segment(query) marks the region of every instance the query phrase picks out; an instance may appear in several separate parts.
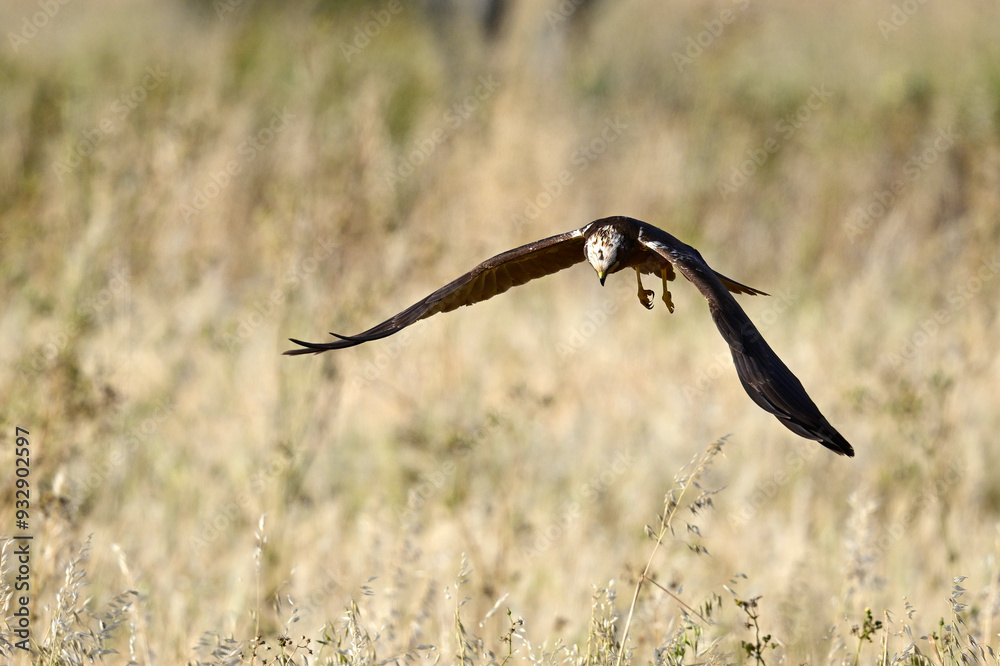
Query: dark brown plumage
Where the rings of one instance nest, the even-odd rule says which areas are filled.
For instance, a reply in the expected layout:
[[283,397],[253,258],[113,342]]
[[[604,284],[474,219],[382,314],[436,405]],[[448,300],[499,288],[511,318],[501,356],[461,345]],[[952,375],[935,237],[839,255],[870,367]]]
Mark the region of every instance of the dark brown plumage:
[[618,216],[594,221],[579,229],[524,245],[493,257],[391,318],[355,336],[332,335],[339,339],[328,343],[312,343],[291,339],[303,348],[286,351],[288,355],[310,354],[349,347],[389,336],[426,317],[483,301],[529,281],[554,273],[586,260],[594,267],[602,284],[608,275],[631,267],[637,274],[639,300],[647,309],[652,307],[652,292],[643,289],[640,274],[659,276],[663,286],[662,298],[671,312],[673,308],[667,283],[675,278],[675,269],[696,286],[708,302],[713,319],[730,348],[739,378],[748,395],[763,409],[773,414],[791,431],[805,438],[814,440],[838,454],[854,456],[853,448],[825,419],[798,380],[768,345],[731,293],[767,295],[760,291],[732,280],[712,270],[697,251],[659,228],[631,218]]

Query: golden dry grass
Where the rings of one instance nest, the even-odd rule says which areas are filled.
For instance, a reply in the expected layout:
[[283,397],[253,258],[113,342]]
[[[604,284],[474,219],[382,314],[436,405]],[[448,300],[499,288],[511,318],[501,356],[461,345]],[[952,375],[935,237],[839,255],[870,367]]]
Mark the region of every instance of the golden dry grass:
[[[496,40],[483,39],[473,15],[441,16],[415,4],[220,2],[115,2],[96,11],[70,2],[43,21],[39,2],[6,3],[1,11],[8,36],[0,61],[0,287],[0,395],[4,395],[0,534],[14,534],[14,428],[31,431],[32,655],[14,652],[14,663],[74,663],[105,647],[108,663],[279,662],[276,652],[313,662],[440,661],[612,661],[642,567],[666,590],[643,586],[626,642],[633,663],[836,662],[958,663],[960,651],[999,646],[1000,564],[998,261],[1000,257],[1000,11],[990,3],[602,3],[592,7],[527,0],[516,4]],[[847,461],[793,435],[747,400],[700,296],[682,281],[674,289],[677,314],[639,308],[628,276],[615,276],[604,290],[583,266],[481,305],[421,323],[402,336],[317,358],[282,358],[288,336],[320,340],[328,330],[353,333],[388,316],[494,253],[613,213],[645,219],[696,245],[717,270],[774,294],[741,302],[858,455]],[[681,507],[655,554],[651,540],[669,492]],[[726,434],[721,454],[690,485],[691,461]],[[3,563],[5,586],[15,570],[8,540]],[[706,488],[712,505],[687,510]]]

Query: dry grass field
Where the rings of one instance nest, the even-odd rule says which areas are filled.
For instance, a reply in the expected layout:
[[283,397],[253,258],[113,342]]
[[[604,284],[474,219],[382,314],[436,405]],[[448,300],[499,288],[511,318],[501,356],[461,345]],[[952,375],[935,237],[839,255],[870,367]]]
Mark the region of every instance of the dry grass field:
[[[0,80],[0,411],[1,659],[14,664],[150,663],[991,664],[1000,645],[1000,333],[1000,7],[994,2],[597,2],[541,0],[510,2],[495,29],[484,28],[484,3],[388,1],[281,3],[229,0],[4,3]],[[858,456],[845,459],[791,433],[748,400],[701,296],[682,277],[672,286],[676,310],[642,309],[630,274],[613,275],[603,289],[586,264],[413,327],[397,337],[317,357],[285,357],[289,336],[322,342],[330,331],[356,334],[500,251],[616,213],[644,219],[693,244],[718,271],[773,294],[739,300]]]

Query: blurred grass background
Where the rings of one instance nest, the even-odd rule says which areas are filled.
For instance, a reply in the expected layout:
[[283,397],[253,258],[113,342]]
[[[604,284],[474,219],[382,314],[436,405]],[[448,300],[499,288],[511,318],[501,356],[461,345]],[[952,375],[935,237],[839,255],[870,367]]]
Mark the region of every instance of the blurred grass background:
[[[273,642],[298,606],[294,635],[314,639],[367,625],[372,648],[349,657],[452,659],[464,639],[456,630],[456,606],[478,652],[508,653],[506,607],[525,621],[513,643],[518,661],[586,653],[594,590],[617,590],[602,607],[620,632],[635,582],[652,549],[643,525],[655,525],[676,471],[720,437],[730,436],[701,483],[722,490],[654,559],[653,576],[694,608],[719,594],[728,596],[689,662],[751,660],[739,643],[753,638],[723,585],[745,600],[759,595],[760,624],[778,643],[766,658],[794,663],[851,663],[867,606],[886,623],[864,658],[903,653],[908,643],[933,657],[939,618],[953,624],[953,577],[966,576],[961,617],[978,643],[998,648],[1000,519],[997,299],[1000,265],[1000,8],[996,3],[590,2],[122,2],[100,7],[10,1],[0,10],[7,38],[0,55],[0,290],[0,395],[4,395],[2,468],[13,470],[15,426],[31,431],[33,638],[48,657],[17,655],[24,663],[86,652],[80,626],[97,633],[88,640],[143,662],[220,661],[227,646],[247,660],[256,633]],[[403,308],[494,253],[613,214],[638,216],[696,246],[717,270],[774,295],[741,302],[858,455],[844,460],[792,435],[747,399],[700,295],[675,282],[676,315],[639,308],[627,275],[601,286],[583,266],[373,344],[316,358],[282,358],[288,336],[321,341],[328,331],[355,333]],[[628,642],[639,662],[660,662],[692,617],[661,590],[644,588]],[[90,538],[76,626],[68,623],[66,567]],[[14,533],[14,475],[0,479],[2,534]],[[128,620],[104,633],[90,615]],[[198,642],[231,638],[216,655]],[[136,589],[127,612],[114,599]]]

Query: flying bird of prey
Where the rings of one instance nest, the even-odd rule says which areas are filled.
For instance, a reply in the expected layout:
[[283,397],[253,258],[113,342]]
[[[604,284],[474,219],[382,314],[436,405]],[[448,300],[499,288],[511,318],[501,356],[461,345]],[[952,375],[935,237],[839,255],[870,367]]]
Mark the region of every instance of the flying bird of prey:
[[338,340],[326,343],[312,343],[291,339],[302,347],[284,352],[288,355],[311,354],[349,347],[390,336],[421,319],[483,301],[540,277],[552,274],[586,260],[593,266],[602,285],[610,274],[630,268],[635,270],[640,303],[648,309],[653,307],[653,291],[642,288],[642,273],[659,277],[663,287],[662,299],[671,313],[674,309],[667,283],[676,278],[675,269],[696,286],[708,302],[710,311],[718,329],[730,348],[740,381],[751,399],[796,434],[815,441],[841,455],[854,456],[853,447],[823,416],[799,381],[769,346],[731,293],[761,295],[766,293],[737,282],[712,270],[697,250],[655,226],[627,217],[617,216],[597,220],[578,229],[521,246],[491,258],[389,319],[357,335],[347,336],[330,333]]

